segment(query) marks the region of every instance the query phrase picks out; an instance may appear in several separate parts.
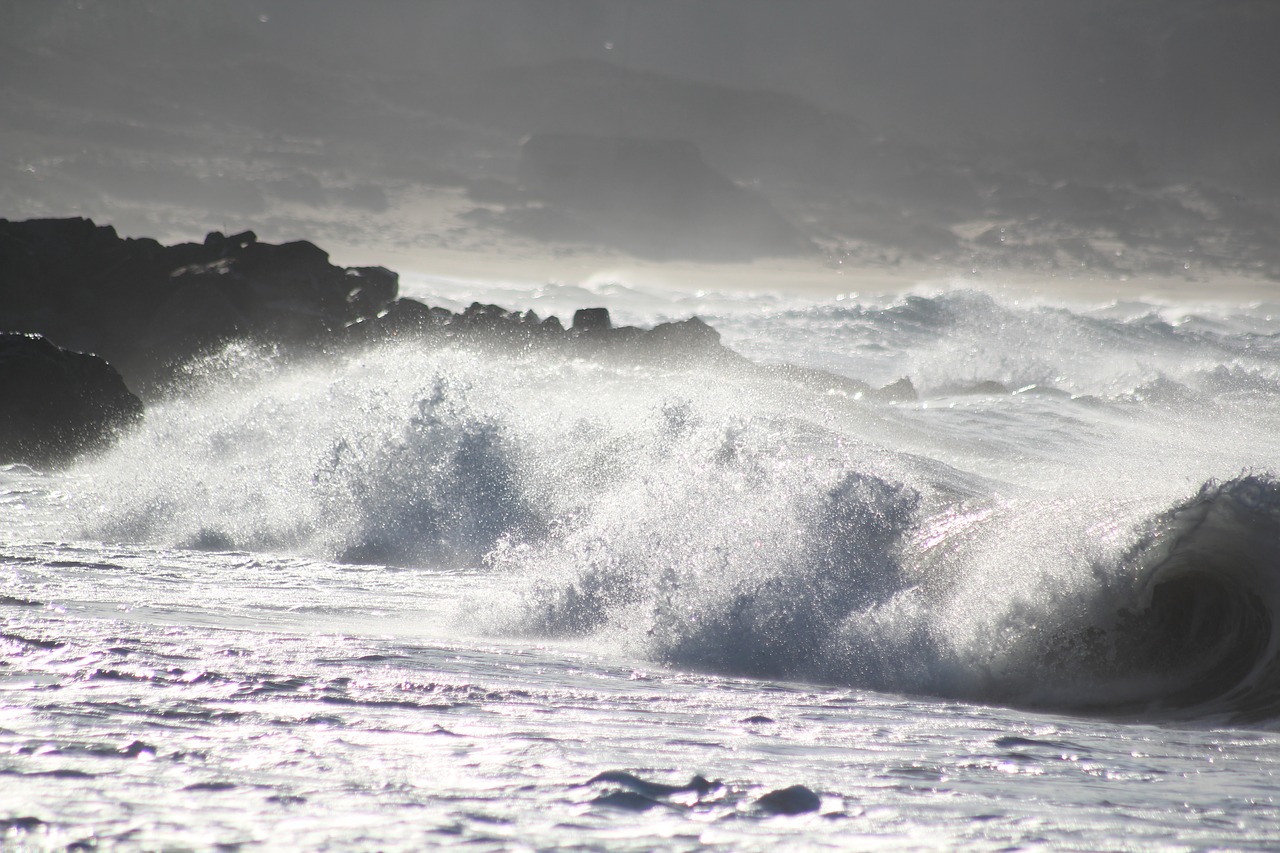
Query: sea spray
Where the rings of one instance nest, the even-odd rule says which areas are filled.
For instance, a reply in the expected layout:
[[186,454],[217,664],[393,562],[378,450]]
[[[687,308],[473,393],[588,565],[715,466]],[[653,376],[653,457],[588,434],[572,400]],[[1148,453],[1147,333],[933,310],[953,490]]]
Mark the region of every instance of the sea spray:
[[483,370],[477,354],[384,348],[315,363],[280,367],[269,358],[238,359],[231,380],[221,360],[190,393],[151,408],[144,425],[112,452],[81,468],[89,486],[79,507],[85,535],[110,540],[161,542],[169,546],[295,552],[320,558],[410,565],[479,559],[501,533],[536,523],[535,512],[524,503],[492,399],[474,381]]
[[[434,571],[459,565],[493,578],[458,604],[459,628],[520,637],[589,640],[676,668],[820,682],[977,701],[1120,713],[1194,714],[1207,707],[1271,707],[1249,684],[1270,684],[1268,654],[1212,697],[1168,668],[1147,679],[1144,637],[1159,636],[1136,585],[1151,527],[1212,476],[1231,476],[1245,461],[1273,451],[1275,340],[1134,311],[1120,318],[1005,305],[983,294],[952,293],[879,307],[812,308],[815,347],[842,346],[868,364],[877,348],[896,366],[907,366],[916,399],[861,393],[886,377],[852,371],[798,371],[739,360],[594,358],[501,345],[391,342],[301,362],[235,347],[190,367],[191,387],[151,409],[144,424],[112,451],[75,469],[72,503],[84,538],[167,547],[262,551]],[[990,353],[966,362],[962,355],[993,322],[1009,333],[986,338]],[[725,324],[749,348],[753,320],[746,312]],[[1232,613],[1256,611],[1249,594],[1217,596]],[[1253,541],[1266,542],[1269,520],[1246,524]],[[1071,355],[1077,340],[1102,350],[1084,360]],[[1037,356],[1022,353],[1031,337],[1050,344]],[[1231,425],[1230,441],[1213,441],[1219,422]],[[1160,341],[1142,367],[1137,352]],[[1036,377],[1043,387],[1006,387]]]

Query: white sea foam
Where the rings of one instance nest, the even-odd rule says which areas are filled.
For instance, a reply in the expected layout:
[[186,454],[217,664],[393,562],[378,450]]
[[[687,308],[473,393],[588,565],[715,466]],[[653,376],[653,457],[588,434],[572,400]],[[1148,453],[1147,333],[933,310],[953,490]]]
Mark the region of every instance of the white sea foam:
[[[144,425],[113,451],[76,471],[82,536],[180,547],[293,553],[318,559],[424,567],[485,565],[494,578],[490,590],[461,608],[499,633],[606,638],[617,648],[675,666],[972,699],[1079,707],[1108,705],[1098,671],[1063,665],[1081,681],[1051,694],[1034,689],[1035,672],[1077,634],[1111,631],[1127,601],[1128,553],[1150,524],[1213,477],[1230,478],[1275,456],[1280,344],[1237,316],[1171,323],[1150,306],[1088,313],[1006,305],[981,292],[955,291],[873,305],[833,303],[760,314],[752,308],[718,318],[745,350],[789,347],[791,360],[827,368],[807,373],[695,359],[677,368],[488,346],[430,348],[403,342],[287,366],[265,353],[230,351],[193,367],[190,392],[152,409]],[[877,395],[876,387],[902,375],[911,383],[906,397]],[[797,343],[797,323],[814,333]]]

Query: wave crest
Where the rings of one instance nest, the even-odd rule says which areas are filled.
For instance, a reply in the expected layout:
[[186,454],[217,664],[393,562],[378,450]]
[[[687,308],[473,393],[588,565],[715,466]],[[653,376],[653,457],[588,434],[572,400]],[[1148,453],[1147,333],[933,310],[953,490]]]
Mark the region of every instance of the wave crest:
[[1043,663],[1071,676],[1074,699],[1048,692],[1040,701],[1112,712],[1137,711],[1171,717],[1226,716],[1237,721],[1274,718],[1280,711],[1280,636],[1275,627],[1280,614],[1280,483],[1270,477],[1250,475],[1224,482],[1207,482],[1196,496],[1153,518],[1143,536],[1121,562],[1121,576],[1131,580],[1129,589],[1105,591],[1114,608],[1110,620],[1059,638],[1042,656]]
[[[782,491],[732,528],[710,526],[686,508],[680,530],[661,521],[677,509],[652,507],[622,523],[595,517],[534,547],[509,545],[494,561],[519,571],[525,585],[517,613],[503,628],[552,636],[622,637],[649,658],[679,667],[761,677],[810,680],[882,690],[1071,712],[1152,719],[1273,720],[1280,714],[1280,482],[1258,475],[1207,484],[1197,495],[1144,522],[1125,546],[1097,545],[1091,558],[1057,579],[1044,568],[1024,574],[1021,587],[1003,583],[989,561],[998,548],[982,547],[925,569],[927,550],[945,548],[947,537],[990,546],[1026,532],[1002,526],[1000,514],[983,509],[942,522],[922,517],[922,495],[913,487],[863,472],[847,471],[823,491]],[[1059,541],[1060,553],[1078,549]]]
[[500,536],[537,528],[540,516],[524,493],[520,460],[498,403],[471,379],[486,367],[481,357],[465,353],[414,353],[400,347],[353,356],[336,374],[323,365],[277,371],[258,354],[236,369],[240,382],[219,381],[221,368],[191,398],[152,408],[143,427],[102,459],[82,466],[78,508],[84,533],[96,539],[157,542],[168,546],[225,550],[293,551],[338,561],[403,565],[475,564]]

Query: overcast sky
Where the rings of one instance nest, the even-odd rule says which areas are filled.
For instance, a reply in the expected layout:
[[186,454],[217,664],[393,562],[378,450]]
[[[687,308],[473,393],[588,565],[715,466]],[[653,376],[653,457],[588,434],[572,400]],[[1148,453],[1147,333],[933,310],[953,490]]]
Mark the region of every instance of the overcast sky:
[[1276,126],[1280,67],[1280,5],[1268,0],[772,0],[443,0],[422,3],[319,0],[229,0],[219,3],[185,3],[19,0],[9,3],[8,40],[39,47],[41,40],[56,48],[80,18],[79,36],[96,40],[104,54],[128,59],[163,50],[160,40],[180,45],[194,33],[230,39],[233,21],[267,20],[256,34],[259,46],[285,59],[307,60],[320,51],[339,59],[439,74],[466,74],[486,65],[538,63],[569,56],[605,58],[637,67],[721,82],[788,91],[877,120],[930,127],[942,123],[1032,125],[1057,119],[1096,126],[1112,123],[1173,129],[1172,121],[1211,117],[1237,127]]
[[[491,191],[489,178],[511,179],[519,138],[548,131],[606,132],[690,139],[727,178],[759,189],[792,218],[828,218],[828,235],[872,234],[887,212],[935,234],[907,248],[934,255],[964,219],[1063,215],[1060,202],[1031,185],[1096,184],[1103,194],[1124,186],[1206,184],[1238,196],[1280,199],[1280,4],[1270,0],[464,0],[421,2],[312,0],[11,0],[0,5],[0,134],[7,152],[0,198],[12,210],[94,210],[91,199],[126,194],[197,198],[174,179],[155,176],[182,156],[229,157],[256,138],[317,141],[324,161],[290,160],[285,171],[245,186],[197,175],[211,218],[252,214],[264,219],[273,197],[379,208],[394,179],[463,186],[474,200]],[[1147,231],[1166,227],[1151,205],[1076,192],[1068,212],[1073,217],[1138,210]],[[38,182],[29,175],[61,169],[57,181]],[[332,188],[337,161],[348,185]],[[1096,226],[1128,233],[1114,217]],[[1214,214],[1257,219],[1253,209]]]

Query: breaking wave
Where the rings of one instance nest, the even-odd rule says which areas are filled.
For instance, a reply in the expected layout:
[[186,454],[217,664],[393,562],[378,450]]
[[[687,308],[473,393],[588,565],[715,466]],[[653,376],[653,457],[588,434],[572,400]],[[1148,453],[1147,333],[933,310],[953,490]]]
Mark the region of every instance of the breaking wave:
[[1180,717],[1224,715],[1237,720],[1264,720],[1280,714],[1280,549],[1280,483],[1270,477],[1246,476],[1223,483],[1208,482],[1195,497],[1154,518],[1119,567],[1128,586],[1108,595],[1111,618],[1064,635],[1041,651],[1041,669],[1064,674],[1074,691],[1046,690],[1039,699],[1049,705],[1120,711],[1135,710]]
[[[1006,527],[1003,510],[987,508],[921,519],[921,495],[906,485],[850,472],[829,487],[805,500],[774,494],[731,526],[708,530],[703,508],[688,503],[685,515],[699,533],[657,524],[651,515],[605,534],[597,524],[539,548],[509,545],[495,555],[497,563],[515,564],[526,585],[505,627],[550,636],[621,637],[648,656],[673,666],[779,679],[808,680],[971,701],[1125,717],[1259,722],[1280,717],[1280,484],[1268,477],[1250,476],[1205,486],[1197,496],[1106,542],[1062,543],[1057,551],[1038,546],[1058,567],[1001,565],[986,560],[1027,555],[1026,543],[1009,539],[1027,531]],[[950,560],[937,554],[950,546],[945,537],[961,539]]]
[[[1236,470],[1271,451],[1278,339],[1240,322],[1171,321],[1137,307],[1086,316],[1061,309],[1009,307],[984,294],[957,292],[876,307],[827,307],[799,312],[827,372],[733,360],[658,365],[478,346],[426,348],[397,342],[299,365],[235,347],[192,367],[190,390],[150,409],[144,423],[110,452],[71,471],[69,502],[85,538],[171,547],[294,553],[318,559],[435,569],[461,566],[489,574],[483,590],[461,604],[460,628],[599,643],[676,667],[1079,712],[1161,718],[1280,720],[1280,676],[1274,623],[1280,607],[1280,484],[1266,473],[1209,482],[1190,500],[1181,497],[1219,470]],[[744,315],[724,322],[747,350],[755,321]],[[909,379],[895,395],[861,394],[895,376]],[[1058,393],[1028,396],[1011,386],[1034,380]],[[1235,425],[1233,442],[1215,442],[1218,417]],[[891,364],[879,375],[858,368],[875,357]],[[821,352],[824,346],[857,356],[845,362]]]
[[468,564],[479,560],[501,534],[538,525],[537,512],[522,497],[509,438],[484,389],[476,387],[479,355],[459,352],[422,354],[406,360],[407,352],[374,351],[340,361],[285,369],[260,354],[230,352],[195,370],[204,382],[194,394],[151,408],[145,424],[108,456],[80,468],[85,487],[77,502],[85,535],[108,541],[141,541],[188,548],[290,552],[337,561],[399,565]]

